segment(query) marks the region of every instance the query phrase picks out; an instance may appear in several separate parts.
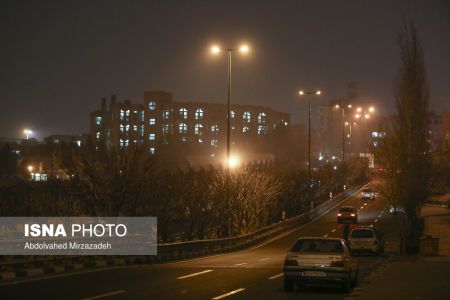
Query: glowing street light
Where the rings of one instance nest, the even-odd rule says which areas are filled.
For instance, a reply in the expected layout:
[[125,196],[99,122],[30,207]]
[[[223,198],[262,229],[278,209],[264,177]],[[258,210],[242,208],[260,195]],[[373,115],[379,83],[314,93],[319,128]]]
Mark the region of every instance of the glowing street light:
[[34,168],[32,165],[29,165],[27,168],[30,173],[32,173],[32,172]]
[[233,169],[239,166],[240,164],[240,159],[236,156],[232,156],[227,160],[227,164],[228,168]]
[[364,154],[365,153],[366,145],[365,138],[366,138],[365,134],[366,120],[370,118],[370,114],[375,112],[375,108],[372,106],[367,106],[369,107],[363,106],[365,107],[358,107],[356,111],[357,111],[357,114],[355,114],[355,118],[361,120],[362,124],[362,136],[361,140],[362,144],[361,150]]
[[311,99],[312,95],[321,95],[322,92],[320,90],[306,91],[300,90],[298,93],[300,96],[307,95],[308,101],[308,196],[310,203],[311,206],[315,205],[314,204],[312,200],[311,193]]
[[[227,51],[227,55],[228,67],[227,65],[228,73],[228,85],[227,90],[228,88],[227,107],[228,107],[227,112],[227,153],[227,162],[230,162],[231,142],[230,143],[231,137],[231,99],[231,68],[232,52],[236,50],[232,48],[222,48],[216,44],[211,47],[211,53],[215,55],[219,54],[223,51]],[[250,51],[250,47],[246,44],[241,44],[237,50],[242,54],[248,54]],[[229,166],[229,163],[226,164]]]
[[26,140],[28,140],[30,135],[34,132],[30,131],[32,130],[26,129],[22,132],[26,135]]

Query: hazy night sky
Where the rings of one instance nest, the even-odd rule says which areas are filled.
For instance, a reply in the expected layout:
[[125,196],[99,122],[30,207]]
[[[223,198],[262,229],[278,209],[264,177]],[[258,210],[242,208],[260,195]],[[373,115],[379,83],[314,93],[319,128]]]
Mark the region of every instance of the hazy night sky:
[[394,111],[393,82],[398,64],[398,49],[395,36],[401,28],[402,14],[410,15],[417,26],[424,49],[428,75],[431,86],[431,108],[437,111],[450,110],[450,2],[444,1],[288,1],[160,1],[2,1],[0,5],[1,41],[0,137],[23,137],[22,131],[25,126],[35,130],[39,139],[50,134],[78,134],[89,130],[89,112],[98,109],[102,97],[116,94],[121,101],[126,98],[142,103],[144,90],[165,90],[173,93],[175,101],[226,102],[226,58],[209,56],[208,47],[214,42],[233,47],[246,40],[254,50],[249,57],[233,56],[233,102],[264,105],[293,114],[294,120],[302,120],[307,104],[296,95],[300,88],[320,88],[325,92],[316,107],[334,98],[345,96],[348,82],[357,81],[359,97],[372,101],[386,114]]

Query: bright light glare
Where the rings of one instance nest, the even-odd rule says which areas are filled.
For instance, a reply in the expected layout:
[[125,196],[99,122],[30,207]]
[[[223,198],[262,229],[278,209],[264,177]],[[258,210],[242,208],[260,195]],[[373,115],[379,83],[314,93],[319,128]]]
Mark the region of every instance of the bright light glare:
[[362,108],[360,107],[358,107],[357,110],[358,113],[362,111]]
[[369,110],[369,112],[374,112],[375,108],[374,110],[374,107],[370,107]]
[[316,90],[316,95],[321,95],[321,91],[319,89],[317,92]]
[[300,95],[304,95],[304,91],[302,90],[300,90],[299,93]]
[[28,168],[29,172],[31,173],[33,170],[33,166],[29,165]]
[[361,115],[360,114],[356,114],[355,117],[356,119],[357,117],[357,119],[361,117]]
[[336,103],[335,108],[340,108],[339,104],[337,104]]
[[239,166],[240,162],[239,158],[235,156],[230,156],[230,157],[227,164],[229,168],[235,168]]
[[247,54],[250,50],[249,46],[245,44],[243,45],[241,45],[239,49],[240,52],[244,54]]
[[350,104],[349,103],[348,108],[352,108],[352,105]]
[[366,119],[369,119],[370,117],[369,113],[368,115],[367,113],[365,116]]
[[215,45],[211,47],[211,53],[216,54],[220,53],[221,52],[221,48],[219,46]]

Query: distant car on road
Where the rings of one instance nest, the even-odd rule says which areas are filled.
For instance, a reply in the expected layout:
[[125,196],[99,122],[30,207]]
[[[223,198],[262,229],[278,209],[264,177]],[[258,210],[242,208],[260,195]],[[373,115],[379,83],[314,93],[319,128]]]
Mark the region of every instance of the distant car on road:
[[353,254],[360,252],[369,252],[375,254],[379,254],[383,251],[384,245],[383,234],[374,227],[364,226],[360,226],[355,228],[350,232],[348,240],[348,244]]
[[337,214],[337,223],[357,223],[358,218],[358,214],[356,209],[354,207],[350,206],[344,206],[340,208]]
[[394,205],[390,205],[389,210],[390,213],[393,214],[400,214],[405,213],[405,209],[403,207]]
[[375,198],[375,194],[373,190],[369,188],[364,188],[361,192],[360,197],[361,195],[361,199],[365,201],[370,200],[374,200]]
[[351,256],[350,252],[343,239],[335,238],[318,238],[314,237],[308,238],[299,238],[287,255],[284,264],[284,290],[288,292],[293,290],[295,284],[300,287],[305,284],[335,284],[339,285],[349,292],[356,283],[358,275],[358,264]]

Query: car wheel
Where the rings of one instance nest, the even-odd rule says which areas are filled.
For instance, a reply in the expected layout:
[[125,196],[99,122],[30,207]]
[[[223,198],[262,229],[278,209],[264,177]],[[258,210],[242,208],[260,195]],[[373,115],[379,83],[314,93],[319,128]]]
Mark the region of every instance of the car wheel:
[[285,279],[284,282],[284,291],[287,292],[291,292],[293,289],[294,285],[292,281],[290,280]]
[[358,286],[357,285],[358,279],[359,269],[357,269],[355,273],[354,277],[352,281],[352,287]]
[[342,287],[344,291],[344,292],[349,293],[351,292],[352,288],[352,281],[351,272],[349,272],[348,277],[344,282],[343,281]]

